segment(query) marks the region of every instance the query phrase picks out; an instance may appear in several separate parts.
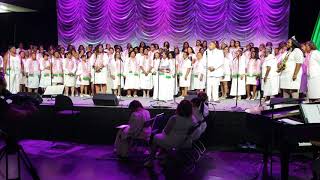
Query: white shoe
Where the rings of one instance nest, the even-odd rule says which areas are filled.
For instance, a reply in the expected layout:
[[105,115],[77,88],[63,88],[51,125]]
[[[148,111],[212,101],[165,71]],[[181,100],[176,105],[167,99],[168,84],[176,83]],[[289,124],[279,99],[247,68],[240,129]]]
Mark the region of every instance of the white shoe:
[[129,98],[133,97],[131,95],[127,95],[128,99]]
[[138,97],[138,95],[134,95],[133,97]]

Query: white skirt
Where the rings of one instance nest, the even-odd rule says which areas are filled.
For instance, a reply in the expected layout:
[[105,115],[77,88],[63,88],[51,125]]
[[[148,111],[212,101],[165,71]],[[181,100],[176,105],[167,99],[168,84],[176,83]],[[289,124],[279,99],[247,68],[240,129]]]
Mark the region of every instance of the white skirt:
[[182,87],[190,87],[191,81],[191,76],[189,72],[189,76],[188,76],[186,81],[185,79],[185,74],[180,75],[179,78],[179,84],[180,82],[179,86]]
[[21,73],[20,78],[20,85],[25,85],[27,82],[27,77],[22,75]]
[[90,77],[81,75],[77,77],[76,85],[81,86],[81,85],[86,86],[90,84]]
[[320,77],[315,77],[311,78],[308,78],[307,86],[308,88],[307,95],[309,99],[319,99],[320,97],[320,92],[319,88],[320,82]]
[[[247,94],[246,93],[246,84],[245,79],[244,77],[242,81],[240,77],[238,79],[238,96],[243,95]],[[232,96],[236,96],[237,94],[237,78],[232,78],[232,81],[230,95]]]
[[256,76],[249,76],[251,77],[247,76],[246,79],[246,85],[258,85],[258,80],[257,82]]
[[75,87],[76,83],[76,77],[74,76],[70,76],[66,74],[64,76],[64,85],[67,87]]
[[[274,76],[276,77],[269,78],[266,83],[263,83],[263,91],[264,93],[262,94],[266,97],[267,96],[273,96],[278,94],[279,90],[279,78],[278,76]],[[263,82],[263,79],[262,80]]]
[[101,84],[106,85],[107,83],[107,79],[108,75],[107,74],[107,70],[105,66],[100,72],[95,72],[93,68],[91,71],[91,75],[92,79],[91,80],[93,84]]
[[193,78],[193,84],[192,82],[194,89],[199,90],[201,90],[205,88],[205,78],[204,76],[201,82],[200,79],[200,75],[194,75]]
[[34,75],[29,75],[27,80],[27,84],[26,87],[34,89],[39,88],[39,82],[40,78],[38,77],[41,75],[37,74],[32,74]]
[[119,74],[116,76],[115,77],[114,81],[112,78],[112,89],[118,89],[118,86],[122,85],[121,86],[122,89],[124,86],[124,79],[122,75],[121,77],[121,81],[120,78],[120,74]]
[[136,90],[140,88],[139,84],[140,82],[139,75],[137,72],[136,74],[132,73],[128,73],[126,77],[124,89],[126,90],[131,89],[136,89]]
[[149,73],[147,76],[145,74],[141,73],[140,76],[140,88],[143,89],[151,90],[153,87],[152,78],[152,74]]
[[[174,79],[171,75],[167,74],[162,74],[164,75],[159,75],[159,87],[158,84],[158,75],[154,75],[154,86],[153,95],[153,99],[157,99],[167,101],[172,100],[174,95]],[[159,91],[159,96],[158,94]]]
[[53,84],[63,84],[64,76],[62,73],[60,74],[53,74],[53,79],[52,80]]
[[41,73],[40,84],[39,86],[42,88],[45,88],[51,85],[51,75],[48,73]]
[[291,75],[288,73],[281,73],[280,78],[280,88],[283,89],[299,90],[300,89],[301,79],[302,74],[300,72],[298,75],[296,80],[294,82],[292,79],[292,75]]

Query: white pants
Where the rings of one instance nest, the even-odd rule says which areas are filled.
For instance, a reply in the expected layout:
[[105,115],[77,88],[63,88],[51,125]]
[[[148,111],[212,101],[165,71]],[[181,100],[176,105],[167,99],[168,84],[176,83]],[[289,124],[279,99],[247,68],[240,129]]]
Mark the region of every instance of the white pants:
[[21,78],[19,74],[11,72],[11,74],[9,75],[6,74],[5,77],[7,84],[7,88],[11,93],[15,94],[19,92],[20,82],[20,78]]
[[218,77],[208,77],[207,82],[207,87],[206,91],[208,96],[208,100],[211,101],[211,100],[216,101],[220,100],[219,99],[219,92],[220,78]]

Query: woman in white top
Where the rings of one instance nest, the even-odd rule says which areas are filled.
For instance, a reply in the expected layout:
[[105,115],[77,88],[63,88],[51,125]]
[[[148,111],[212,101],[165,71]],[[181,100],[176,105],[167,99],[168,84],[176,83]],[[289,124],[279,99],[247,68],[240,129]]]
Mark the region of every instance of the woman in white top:
[[95,53],[91,56],[90,61],[90,63],[92,67],[91,71],[91,75],[92,83],[94,84],[95,92],[96,93],[106,93],[107,89],[107,85],[106,87],[108,74],[107,75],[108,57],[108,53],[107,55],[104,51],[103,45],[101,44],[99,44],[96,48]]
[[229,52],[229,47],[226,46],[223,50],[224,56],[223,74],[223,76],[221,80],[221,85],[222,99],[224,99],[228,97],[229,90],[229,86],[228,84],[231,80],[231,66],[232,56]]
[[306,50],[309,55],[307,62],[307,67],[308,67],[307,71],[308,77],[308,84],[307,82],[308,91],[307,95],[309,99],[309,100],[313,101],[318,100],[320,99],[320,92],[319,88],[320,80],[320,52],[318,49],[317,51],[316,45],[312,42],[307,42],[306,45]]
[[153,99],[158,100],[159,98],[159,93],[157,92],[160,92],[159,86],[160,78],[158,73],[159,73],[160,60],[161,61],[159,52],[155,52],[154,54],[153,65],[152,71],[153,79],[153,86],[154,84],[153,93]]
[[76,75],[77,65],[75,59],[72,58],[71,52],[67,52],[66,54],[66,58],[63,60],[63,64],[64,80],[65,91],[65,95],[68,96],[69,92],[69,89],[71,92],[71,96],[74,96],[75,91],[76,79]]
[[299,98],[299,92],[301,80],[302,73],[301,66],[304,60],[303,53],[299,48],[299,43],[294,39],[288,39],[287,44],[288,51],[286,54],[283,58],[281,64],[284,64],[283,68],[279,67],[277,72],[281,73],[280,76],[280,89],[282,89],[284,98],[288,98],[292,95],[292,98]]
[[31,54],[31,58],[28,59],[26,63],[26,68],[27,80],[27,84],[28,92],[33,92],[37,93],[38,92],[40,77],[40,64],[38,59],[37,58],[36,52],[33,51]]
[[169,60],[171,65],[169,66],[173,68],[172,73],[173,78],[172,79],[172,85],[169,87],[173,87],[173,91],[174,95],[178,94],[179,90],[178,83],[178,75],[177,77],[178,72],[179,62],[175,57],[174,51],[170,51],[168,55]]
[[198,52],[197,54],[197,58],[193,65],[193,73],[192,71],[193,78],[193,86],[195,90],[199,91],[203,91],[204,88],[205,90],[205,65],[206,67],[205,61],[201,52]]
[[53,85],[62,85],[63,83],[63,76],[64,78],[63,71],[63,66],[62,59],[59,52],[57,51],[55,51],[54,54],[54,56],[52,60],[52,66],[53,80],[52,78]]
[[238,99],[241,99],[241,96],[246,94],[246,92],[245,85],[246,85],[245,78],[245,71],[246,65],[245,67],[246,59],[244,55],[242,55],[241,49],[240,49],[235,52],[235,57],[232,61],[232,77],[231,90],[230,95],[233,96],[237,96],[238,94]]
[[16,54],[16,48],[13,46],[9,48],[9,52],[4,56],[4,67],[5,77],[7,84],[7,88],[10,92],[14,94],[19,92],[20,81],[21,75],[21,61],[19,56],[17,55]]
[[191,63],[192,63],[187,52],[184,52],[183,55],[183,60],[181,62],[179,70],[180,75],[179,78],[179,85],[182,91],[182,92],[181,96],[183,97],[187,96],[187,92],[189,87],[190,87],[191,79],[191,70],[192,66]]
[[150,91],[153,87],[152,80],[152,66],[153,64],[152,59],[149,58],[149,54],[148,49],[144,49],[143,55],[140,59],[140,87],[143,91],[143,97],[145,97],[149,98],[150,96]]
[[201,40],[197,40],[196,43],[195,47],[193,48],[196,55],[199,51],[201,47],[202,48],[201,44]]
[[52,82],[51,75],[51,63],[49,59],[49,55],[48,53],[44,53],[43,57],[40,61],[40,67],[41,73],[40,84],[39,86],[44,90],[49,86],[51,85],[51,80]]
[[163,52],[162,55],[160,62],[158,74],[159,78],[159,100],[161,100],[168,101],[173,99],[174,91],[173,83],[174,65],[168,58],[168,54],[167,52]]
[[[197,58],[195,53],[194,52],[193,48],[192,47],[188,47],[187,49],[187,53],[189,54],[188,56],[191,61],[191,66],[194,64]],[[191,73],[190,85],[188,89],[190,90],[194,90],[193,84],[194,78],[193,74],[192,76],[192,70]]]
[[[257,91],[258,80],[260,76],[261,63],[259,59],[258,58],[258,53],[255,51],[251,51],[251,55],[246,64],[246,85],[247,99],[248,101],[251,97],[252,100],[255,100],[257,95]],[[253,92],[252,97],[251,95],[251,87]]]
[[76,82],[80,87],[80,95],[81,97],[86,96],[88,96],[88,88],[90,84],[90,80],[91,70],[89,62],[87,60],[86,55],[82,55],[81,58],[81,62],[78,63],[77,68],[77,73],[76,71],[77,77],[77,82]]
[[116,51],[114,59],[112,59],[112,60],[109,65],[110,65],[110,72],[113,83],[113,88],[112,86],[113,92],[117,97],[121,96],[121,89],[123,88],[124,84],[124,63],[121,57],[121,53]]
[[271,97],[278,94],[279,88],[278,78],[277,67],[277,60],[273,54],[272,53],[272,49],[270,48],[266,48],[266,57],[262,65],[262,74],[263,82],[264,97],[266,97],[267,102],[270,98]]
[[20,86],[20,92],[25,92],[26,88],[27,78],[25,72],[25,64],[27,60],[26,54],[25,51],[20,51],[19,54],[21,61],[21,71]]
[[140,87],[139,76],[139,63],[137,59],[136,60],[136,55],[135,51],[132,51],[128,54],[130,54],[130,56],[126,61],[124,67],[125,80],[125,84],[124,89],[127,90],[127,97],[132,97],[131,91],[132,92],[133,90],[133,95],[134,97],[138,97],[137,95],[137,91]]

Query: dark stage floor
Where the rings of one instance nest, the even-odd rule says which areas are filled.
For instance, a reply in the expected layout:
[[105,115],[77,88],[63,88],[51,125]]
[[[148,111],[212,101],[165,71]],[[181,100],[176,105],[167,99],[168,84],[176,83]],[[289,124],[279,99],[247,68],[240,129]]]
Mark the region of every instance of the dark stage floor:
[[[162,170],[160,166],[155,166],[153,170],[147,170],[142,165],[143,161],[139,160],[125,162],[121,162],[116,159],[114,155],[112,146],[86,145],[81,144],[59,143],[57,144],[64,144],[65,148],[57,149],[51,148],[55,143],[47,141],[24,140],[21,143],[25,149],[37,169],[41,179],[46,180],[104,180],[108,179],[127,180],[158,179],[191,179],[196,180],[200,179],[211,180],[258,180],[262,179],[262,162],[261,155],[256,153],[247,153],[221,150],[209,151],[197,165],[193,173],[189,174],[179,172],[173,168],[167,172]],[[290,179],[295,180],[300,180],[311,179],[311,162],[309,158],[302,156],[297,157],[293,156],[290,163]],[[280,165],[278,156],[274,156],[273,173],[275,179],[279,179],[279,175]],[[4,179],[4,160],[1,164],[0,179]],[[25,170],[23,170],[23,180],[32,179],[27,176]]]

